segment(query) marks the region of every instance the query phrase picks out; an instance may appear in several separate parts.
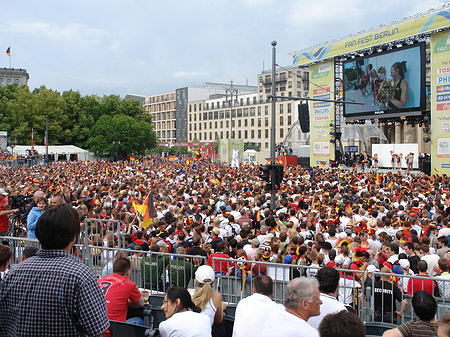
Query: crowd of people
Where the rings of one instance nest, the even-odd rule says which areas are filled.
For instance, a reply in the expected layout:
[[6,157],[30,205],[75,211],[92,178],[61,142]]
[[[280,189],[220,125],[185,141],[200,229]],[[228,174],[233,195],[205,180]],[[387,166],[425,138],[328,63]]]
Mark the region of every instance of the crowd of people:
[[[357,316],[339,316],[356,309],[358,298],[341,290],[338,284],[351,282],[357,288],[371,287],[375,302],[374,320],[396,324],[406,309],[405,294],[415,296],[423,291],[433,298],[450,298],[449,249],[450,182],[445,175],[415,175],[408,172],[389,173],[355,170],[285,167],[283,181],[276,195],[276,209],[270,209],[270,192],[265,190],[266,183],[259,178],[259,166],[249,164],[236,167],[199,160],[193,164],[180,160],[146,158],[127,162],[74,162],[27,168],[1,170],[3,187],[0,191],[0,203],[8,195],[33,195],[33,202],[22,216],[26,237],[39,239],[44,249],[22,267],[17,266],[7,273],[0,287],[0,304],[18,305],[9,282],[20,282],[22,273],[49,266],[40,260],[60,256],[46,251],[66,249],[81,230],[95,238],[95,244],[113,248],[124,242],[127,248],[136,252],[149,251],[149,256],[143,256],[144,263],[152,264],[152,253],[172,253],[203,256],[208,263],[195,269],[194,289],[187,290],[187,279],[180,284],[169,284],[163,307],[168,318],[178,318],[162,326],[161,335],[170,335],[169,330],[194,318],[195,311],[206,313],[210,320],[198,319],[199,325],[208,323],[209,329],[222,321],[225,307],[220,294],[211,290],[216,275],[234,275],[251,281],[255,292],[247,310],[242,299],[236,312],[235,335],[239,336],[244,325],[238,321],[267,302],[271,319],[263,324],[252,324],[252,335],[269,336],[275,328],[289,336],[304,330],[304,336],[328,336],[327,328],[339,331],[345,322],[359,322]],[[112,314],[108,305],[107,316],[124,321],[127,304],[142,305],[140,293],[130,278],[133,260],[119,252],[98,281],[100,293],[107,297],[122,291],[106,291],[111,287],[128,284],[126,301],[114,307],[121,313]],[[50,223],[61,208],[76,210],[79,230],[71,229],[57,248],[47,241],[39,226]],[[284,297],[284,306],[277,306],[270,299],[273,276],[263,262],[294,265]],[[140,205],[151,196],[154,207],[151,224],[146,223],[139,214]],[[34,323],[27,325],[17,320],[0,328],[4,336],[15,335],[14,329],[31,329]],[[84,219],[117,220],[121,229],[111,235],[102,221],[88,223]],[[13,210],[8,210],[5,202],[0,218],[0,224]],[[414,308],[418,317],[434,329],[434,316],[422,319]],[[36,323],[43,337],[46,328]],[[96,322],[105,331],[106,322]],[[178,335],[188,336],[187,331],[180,330]],[[333,279],[337,285],[324,283]],[[244,264],[232,263],[239,258]],[[214,330],[205,329],[205,336]],[[373,275],[381,271],[381,278]]]

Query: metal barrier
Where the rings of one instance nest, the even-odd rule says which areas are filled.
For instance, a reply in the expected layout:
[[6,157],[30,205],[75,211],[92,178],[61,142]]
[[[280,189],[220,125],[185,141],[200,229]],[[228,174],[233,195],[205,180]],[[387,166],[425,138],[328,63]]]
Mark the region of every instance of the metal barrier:
[[[352,307],[360,318],[366,322],[382,322],[400,324],[415,318],[411,302],[414,292],[421,289],[434,291],[438,306],[436,320],[450,313],[450,274],[431,278],[418,276],[389,274],[378,272],[370,273],[345,269],[336,269],[340,272],[339,295],[338,300],[348,307]],[[138,287],[149,289],[153,293],[163,293],[171,286],[195,287],[195,271],[198,266],[207,263],[206,257],[136,250],[80,244],[75,244],[73,254],[81,259],[98,277],[112,273],[112,266],[115,256],[122,254],[131,260],[131,273],[130,278]],[[300,265],[294,265],[212,257],[212,267],[216,272],[216,280],[213,285],[213,289],[220,292],[224,301],[235,306],[240,300],[252,294],[254,276],[261,274],[271,276],[274,282],[274,293],[272,299],[278,303],[283,303],[286,284],[293,278],[309,274],[320,268]],[[12,237],[1,237],[2,241],[7,241],[13,253],[10,264],[13,266],[21,262],[24,249],[31,246],[40,247],[39,242],[31,239]],[[245,277],[241,277],[244,269]],[[398,291],[394,290],[398,286]]]

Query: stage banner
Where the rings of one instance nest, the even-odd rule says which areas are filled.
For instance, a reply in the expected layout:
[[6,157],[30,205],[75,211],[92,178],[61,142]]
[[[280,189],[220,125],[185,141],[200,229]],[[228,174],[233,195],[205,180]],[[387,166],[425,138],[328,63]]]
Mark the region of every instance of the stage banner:
[[378,45],[383,44],[419,34],[430,32],[450,26],[450,10],[441,10],[443,11],[432,13],[425,13],[409,20],[400,22],[395,24],[390,24],[386,25],[381,28],[373,29],[363,35],[355,35],[337,42],[322,45],[309,48],[296,52],[292,53],[294,66],[299,66],[308,64],[314,62],[327,60],[336,56]]
[[445,174],[450,175],[450,30],[437,33],[431,35],[431,99],[431,149],[431,163],[432,167],[431,174]]
[[[329,102],[309,101],[310,125],[310,165],[313,167],[317,166],[324,167],[329,167],[329,159],[334,160],[334,146],[330,141],[330,123],[334,123],[334,103]],[[334,60],[315,64],[310,66],[309,80],[310,82],[310,98],[330,100],[334,100]]]

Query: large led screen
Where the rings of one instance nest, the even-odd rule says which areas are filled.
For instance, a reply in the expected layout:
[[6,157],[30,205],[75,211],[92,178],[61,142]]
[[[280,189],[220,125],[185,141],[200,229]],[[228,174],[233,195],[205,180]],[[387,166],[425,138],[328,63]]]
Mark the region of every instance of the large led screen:
[[425,43],[419,43],[408,46],[394,49],[384,52],[347,60],[343,62],[344,84],[344,101],[362,103],[362,105],[350,104],[345,104],[344,117],[350,119],[354,117],[359,119],[364,118],[377,118],[403,116],[420,115],[425,103]]

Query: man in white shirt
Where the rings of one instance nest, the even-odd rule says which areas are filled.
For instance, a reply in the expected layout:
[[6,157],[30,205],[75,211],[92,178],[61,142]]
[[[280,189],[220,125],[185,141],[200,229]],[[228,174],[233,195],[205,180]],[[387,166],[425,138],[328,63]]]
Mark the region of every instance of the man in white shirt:
[[244,337],[257,336],[264,322],[272,310],[278,306],[282,306],[275,303],[270,298],[273,294],[273,281],[269,276],[259,275],[253,281],[253,295],[250,296],[239,301],[236,309],[235,318],[233,329],[233,337]]
[[329,314],[333,314],[347,309],[346,308],[345,305],[337,300],[337,298],[339,295],[339,285],[340,277],[339,272],[335,269],[331,267],[323,267],[318,271],[317,275],[317,279],[319,283],[320,299],[323,302],[320,306],[320,315],[312,317],[308,320],[308,324],[317,329],[325,316]]
[[316,329],[307,323],[310,317],[316,316],[320,314],[320,306],[322,303],[317,285],[317,281],[312,278],[300,277],[292,280],[288,283],[285,289],[285,307],[281,308],[277,307],[268,314],[258,336],[261,337],[271,337],[275,335],[286,337],[318,337],[319,335]]
[[436,273],[435,267],[438,267],[439,256],[436,254],[430,254],[430,249],[428,245],[424,244],[423,243],[420,247],[422,255],[423,254],[420,259],[426,261],[428,266],[427,270],[427,274],[429,277],[433,277],[437,274]]

